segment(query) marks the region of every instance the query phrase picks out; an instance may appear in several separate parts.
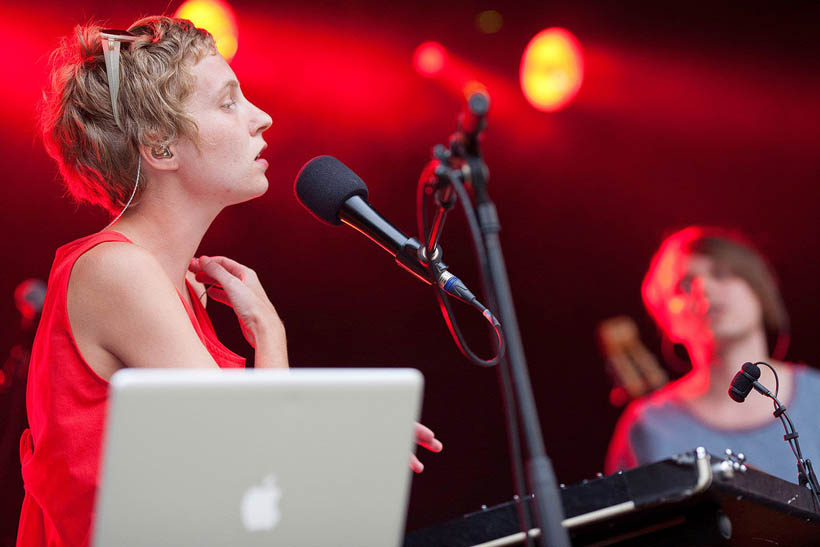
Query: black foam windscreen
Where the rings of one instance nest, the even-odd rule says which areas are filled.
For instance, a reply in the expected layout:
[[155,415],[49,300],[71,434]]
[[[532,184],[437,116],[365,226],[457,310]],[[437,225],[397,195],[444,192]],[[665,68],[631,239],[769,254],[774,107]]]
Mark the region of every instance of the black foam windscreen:
[[747,362],[742,365],[742,369],[737,373],[732,381],[729,391],[729,397],[738,402],[744,402],[746,398],[752,390],[754,382],[758,380],[761,374],[760,369],[757,365],[750,362]]
[[294,190],[297,200],[317,218],[323,222],[333,225],[340,225],[339,212],[345,201],[355,195],[360,195],[366,202],[368,197],[368,191],[365,184],[358,175],[336,158],[329,156],[319,156],[307,162],[300,170],[295,179]]

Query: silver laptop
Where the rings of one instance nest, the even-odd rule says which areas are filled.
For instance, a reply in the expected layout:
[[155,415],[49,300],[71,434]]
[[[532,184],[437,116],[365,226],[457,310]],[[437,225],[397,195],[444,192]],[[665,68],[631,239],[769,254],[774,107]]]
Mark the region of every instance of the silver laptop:
[[180,546],[398,546],[403,535],[410,475],[408,461],[413,445],[413,421],[419,417],[423,377],[414,369],[299,369],[288,371],[258,370],[127,370],[116,373],[112,379],[101,488],[97,499],[94,541],[95,546],[167,545]]

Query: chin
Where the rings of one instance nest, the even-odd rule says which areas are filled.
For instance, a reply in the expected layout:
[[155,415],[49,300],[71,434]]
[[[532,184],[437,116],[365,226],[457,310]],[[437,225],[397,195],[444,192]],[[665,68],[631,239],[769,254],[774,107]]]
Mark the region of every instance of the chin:
[[261,177],[261,179],[256,179],[249,183],[246,186],[242,187],[242,192],[237,192],[235,204],[252,200],[265,194],[269,188],[269,184],[266,177]]
[[716,341],[726,343],[744,339],[751,334],[752,329],[744,328],[739,328],[735,325],[730,326],[726,326],[722,328],[713,328],[713,336]]
[[269,187],[269,183],[266,177],[263,177],[261,182],[256,184],[254,188],[255,188],[256,192],[254,194],[250,199],[262,196],[266,193]]

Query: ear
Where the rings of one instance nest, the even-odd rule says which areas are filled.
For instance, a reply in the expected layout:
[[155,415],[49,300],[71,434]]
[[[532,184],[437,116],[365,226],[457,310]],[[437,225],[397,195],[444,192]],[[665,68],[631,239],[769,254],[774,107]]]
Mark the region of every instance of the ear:
[[169,155],[155,154],[160,145],[151,146],[139,144],[139,151],[143,164],[157,171],[176,171],[179,167],[179,162],[177,157],[175,143],[166,144],[165,148],[171,153]]

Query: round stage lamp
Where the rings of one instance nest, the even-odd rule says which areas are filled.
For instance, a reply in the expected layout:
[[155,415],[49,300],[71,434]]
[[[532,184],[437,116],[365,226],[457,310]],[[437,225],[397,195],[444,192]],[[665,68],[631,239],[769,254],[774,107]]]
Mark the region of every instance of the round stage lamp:
[[428,77],[433,77],[441,73],[444,67],[446,56],[446,51],[442,45],[436,42],[426,42],[418,46],[413,57],[413,63],[417,72],[423,76]]
[[522,57],[520,68],[520,84],[525,97],[530,104],[538,110],[546,112],[555,112],[565,107],[577,94],[583,81],[583,57],[579,42],[568,30],[554,27],[539,32],[528,44]]
[[238,35],[236,17],[230,5],[221,0],[188,0],[182,4],[176,12],[174,16],[190,20],[198,27],[208,30],[212,34],[219,52],[227,61],[231,60],[237,51],[238,43]]

